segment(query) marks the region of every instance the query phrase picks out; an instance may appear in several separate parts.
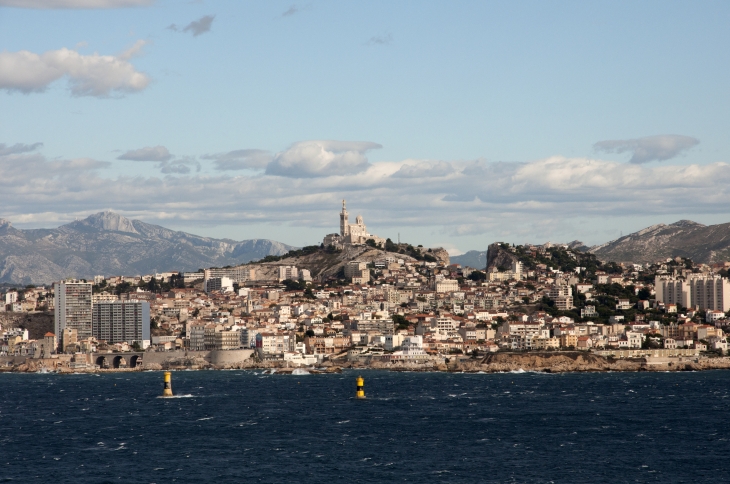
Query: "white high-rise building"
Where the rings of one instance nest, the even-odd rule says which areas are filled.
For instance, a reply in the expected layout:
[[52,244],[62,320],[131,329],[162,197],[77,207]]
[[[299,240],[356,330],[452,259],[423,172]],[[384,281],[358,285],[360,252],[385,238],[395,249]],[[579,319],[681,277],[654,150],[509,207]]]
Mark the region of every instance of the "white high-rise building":
[[730,281],[717,275],[704,275],[700,276],[691,276],[688,278],[689,290],[693,304],[698,306],[704,310],[710,310],[726,312],[730,310]]
[[299,279],[298,271],[297,267],[293,266],[279,266],[279,274],[278,278],[280,283],[285,280],[290,280],[295,281]]
[[149,346],[150,338],[150,306],[148,301],[126,300],[124,301],[104,301],[94,304],[92,322],[93,334],[97,339],[106,341],[110,343],[132,343],[136,342],[143,348]]
[[76,330],[78,340],[89,339],[92,335],[92,283],[73,280],[68,280],[59,282],[54,284],[54,320],[55,334],[60,335],[66,329],[72,329]]
[[656,300],[668,304],[676,304],[686,307],[698,307],[703,310],[712,310],[726,312],[730,309],[730,281],[717,275],[697,274],[691,274],[685,279],[678,278],[671,276],[656,276],[655,283]]
[[227,268],[220,268],[204,269],[204,280],[227,277],[235,283],[241,283],[256,279],[255,269],[244,266],[237,266],[239,267]]

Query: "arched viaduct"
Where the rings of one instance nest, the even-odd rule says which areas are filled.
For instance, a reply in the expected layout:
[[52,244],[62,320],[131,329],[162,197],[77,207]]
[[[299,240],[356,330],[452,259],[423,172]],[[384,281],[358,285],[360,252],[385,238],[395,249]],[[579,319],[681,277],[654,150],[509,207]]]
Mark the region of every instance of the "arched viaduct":
[[136,368],[142,366],[144,352],[128,352],[126,353],[100,353],[92,355],[92,360],[94,364],[100,368]]

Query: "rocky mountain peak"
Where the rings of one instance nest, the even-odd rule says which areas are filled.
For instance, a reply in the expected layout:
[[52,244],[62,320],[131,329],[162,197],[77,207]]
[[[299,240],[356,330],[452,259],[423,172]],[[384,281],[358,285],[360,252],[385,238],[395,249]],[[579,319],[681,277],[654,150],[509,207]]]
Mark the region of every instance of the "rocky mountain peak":
[[81,221],[80,222],[81,224],[101,230],[115,231],[120,232],[138,233],[133,224],[132,221],[112,211],[104,211],[92,215]]
[[691,228],[700,227],[705,227],[705,225],[689,220],[681,220],[674,223],[670,224],[671,227],[683,227],[687,228],[687,227]]

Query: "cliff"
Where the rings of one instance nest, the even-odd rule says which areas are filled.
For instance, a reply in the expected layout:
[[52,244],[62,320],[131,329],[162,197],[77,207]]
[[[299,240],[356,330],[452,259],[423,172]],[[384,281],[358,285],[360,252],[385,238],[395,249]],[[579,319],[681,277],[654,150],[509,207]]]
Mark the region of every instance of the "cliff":
[[492,268],[504,268],[508,269],[513,265],[511,264],[519,259],[516,256],[502,247],[501,243],[493,243],[488,246],[487,255],[487,262],[486,269],[488,270]]

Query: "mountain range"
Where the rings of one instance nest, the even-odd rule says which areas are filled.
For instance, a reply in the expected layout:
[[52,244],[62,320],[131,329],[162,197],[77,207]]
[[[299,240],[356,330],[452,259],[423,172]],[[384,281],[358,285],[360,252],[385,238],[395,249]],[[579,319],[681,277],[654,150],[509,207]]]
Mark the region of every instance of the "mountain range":
[[283,255],[294,247],[275,241],[263,239],[253,239],[240,241],[202,237],[126,218],[113,212],[105,211],[54,229],[33,229],[23,230],[14,228],[9,221],[0,218],[0,283],[27,284],[46,284],[69,277],[90,279],[95,275],[138,275],[172,271],[195,271],[202,268],[241,264],[270,255]]
[[695,262],[712,263],[730,261],[730,223],[711,225],[703,225],[686,219],[668,225],[664,224],[654,225],[601,245],[591,247],[587,250],[597,255],[599,259],[606,261],[644,263],[654,262],[661,259],[679,256],[689,258]]
[[[171,271],[193,271],[203,268],[240,264],[261,259],[269,255],[283,255],[296,247],[265,239],[236,240],[208,238],[128,219],[108,210],[53,229],[15,229],[8,220],[0,219],[0,283],[21,284],[46,284],[69,277],[91,278],[95,275],[137,275]],[[730,223],[707,226],[685,219],[675,223],[654,225],[604,244],[587,247],[577,240],[568,244],[573,248],[594,253],[603,261],[646,263],[677,256],[687,257],[696,262],[711,263],[730,260]],[[451,258],[451,263],[482,269],[486,267],[487,251],[473,250]]]
[[[594,253],[601,261],[608,261],[645,264],[679,256],[689,258],[695,262],[704,263],[712,263],[730,261],[730,223],[711,225],[705,225],[687,220],[681,220],[671,224],[657,224],[600,245],[589,247],[576,240],[566,245],[574,249]],[[451,262],[484,270],[487,262],[487,251],[472,250],[458,256],[451,256]]]
[[482,270],[487,266],[487,251],[471,250],[463,254],[456,256],[451,256],[449,261],[453,264],[458,264]]

